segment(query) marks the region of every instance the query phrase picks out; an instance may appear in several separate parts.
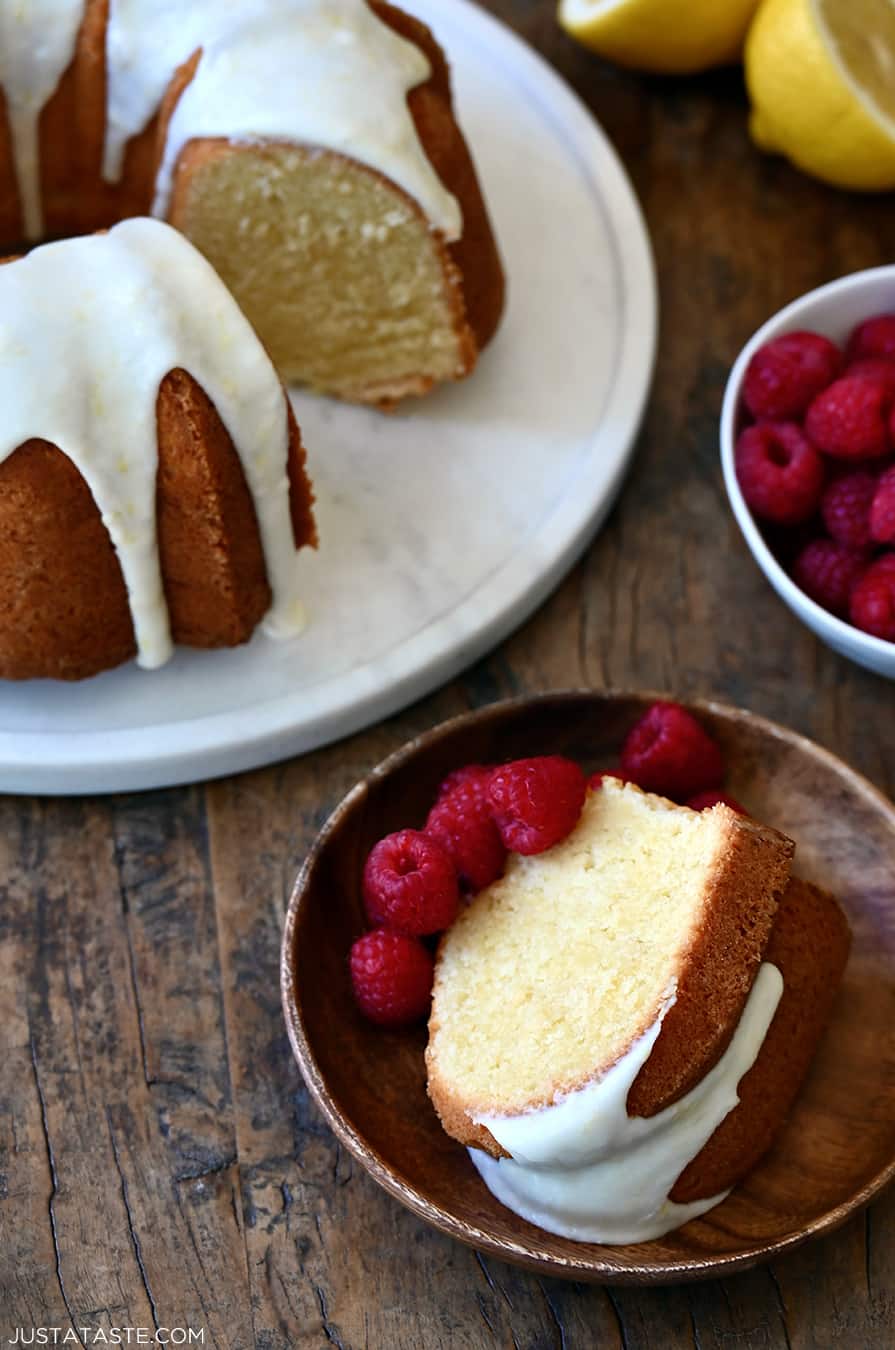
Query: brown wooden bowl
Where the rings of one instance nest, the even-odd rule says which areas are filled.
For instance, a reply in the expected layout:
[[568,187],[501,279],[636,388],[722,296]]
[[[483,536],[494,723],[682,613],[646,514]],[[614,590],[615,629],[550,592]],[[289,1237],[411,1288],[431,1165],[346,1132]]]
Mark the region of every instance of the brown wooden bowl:
[[283,1002],[290,1040],[307,1085],[336,1135],[387,1191],[432,1225],[479,1249],[544,1273],[581,1280],[642,1283],[710,1277],[741,1269],[833,1228],[870,1200],[895,1174],[895,806],[831,754],[796,734],[750,713],[708,702],[690,705],[727,753],[730,789],[755,816],[782,829],[798,842],[796,870],[837,893],[854,928],[853,950],[828,1031],[792,1114],[772,1151],[721,1206],[661,1239],[622,1247],[579,1243],[553,1236],[517,1217],[491,1197],[462,1148],[443,1132],[426,1095],[424,1064],[425,1028],[389,1033],[366,1023],[353,1004],[346,962],[351,943],[365,928],[360,889],[363,862],[374,841],[397,828],[422,825],[441,778],[460,764],[564,752],[591,770],[613,764],[625,733],[657,695],[567,691],[501,703],[451,721],[423,735],[382,763],[342,801],[318,837],[296,882],[286,921],[281,968]]

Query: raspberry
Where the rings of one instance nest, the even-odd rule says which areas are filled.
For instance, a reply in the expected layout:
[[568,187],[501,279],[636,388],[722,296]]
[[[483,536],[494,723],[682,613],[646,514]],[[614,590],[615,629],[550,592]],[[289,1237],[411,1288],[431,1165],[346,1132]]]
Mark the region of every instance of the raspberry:
[[491,807],[501,838],[507,848],[526,855],[541,853],[567,836],[578,821],[586,793],[585,776],[578,765],[562,756],[555,755],[517,760],[493,770],[489,792]]
[[867,549],[871,542],[871,507],[877,488],[877,476],[865,470],[858,470],[843,475],[831,483],[826,489],[821,500],[821,514],[825,525],[832,539],[852,549]]
[[747,428],[739,436],[735,451],[736,472],[744,499],[759,518],[787,525],[795,524],[808,518],[816,511],[823,487],[825,471],[820,455],[796,423],[761,423]]
[[493,767],[474,763],[462,766],[450,772],[441,783],[438,789],[436,800],[440,800],[460,784],[473,781],[479,785],[483,794],[487,795],[487,787],[491,772]]
[[408,829],[388,835],[371,849],[364,868],[362,887],[365,906],[370,921],[375,925],[382,924],[411,936],[421,936],[441,931],[448,927],[456,916],[459,900],[457,875],[450,857],[440,844],[422,832]]
[[352,946],[349,959],[350,973],[355,1000],[362,1013],[370,1020],[382,1026],[396,1027],[406,1025],[424,1017],[429,1009],[434,969],[433,959],[423,944],[416,938],[384,929],[378,929],[359,938]]
[[821,538],[809,543],[799,554],[794,562],[792,574],[797,585],[812,599],[832,613],[842,616],[848,612],[849,600],[852,590],[868,567],[865,554],[832,540]]
[[686,805],[692,809],[699,811],[710,808],[719,803],[725,804],[738,813],[744,815],[749,815],[744,807],[732,796],[723,792],[712,790],[708,790],[695,794],[686,801]]
[[621,752],[621,766],[625,776],[646,790],[685,800],[697,792],[720,786],[724,776],[724,763],[719,746],[687,710],[674,702],[658,702],[653,704],[627,735]]
[[869,520],[869,535],[875,543],[895,543],[895,464],[886,470],[879,479],[872,502]]
[[876,379],[883,383],[890,398],[895,398],[895,360],[878,357],[866,357],[854,362],[849,365],[844,373],[848,376],[865,376]]
[[758,350],[750,361],[743,383],[743,397],[747,407],[756,418],[780,419],[798,415],[836,377],[841,365],[841,356],[837,347],[825,337],[811,332],[793,332],[770,341]]
[[444,782],[453,781],[453,786],[440,796],[430,812],[425,827],[425,833],[435,840],[450,858],[465,888],[470,891],[478,891],[497,879],[502,873],[506,857],[506,850],[492,816],[488,796],[491,771],[470,765],[470,771],[458,770]]
[[892,401],[883,381],[868,376],[850,375],[837,380],[815,398],[808,409],[805,419],[805,430],[809,438],[819,449],[836,458],[853,459],[877,457],[888,453],[890,448],[886,422]]
[[882,314],[870,318],[859,325],[852,331],[847,344],[847,357],[850,361],[868,357],[879,357],[895,359],[895,314]]
[[860,630],[895,643],[895,555],[890,554],[872,565],[853,589],[849,609],[850,621]]

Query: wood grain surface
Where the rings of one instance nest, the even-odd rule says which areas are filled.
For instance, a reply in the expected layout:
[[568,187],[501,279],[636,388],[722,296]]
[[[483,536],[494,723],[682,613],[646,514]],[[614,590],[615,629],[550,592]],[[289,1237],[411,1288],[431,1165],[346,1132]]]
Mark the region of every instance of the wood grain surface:
[[632,473],[609,523],[579,566],[533,620],[466,676],[382,726],[298,761],[211,785],[117,798],[70,801],[0,799],[3,898],[0,923],[0,1345],[23,1328],[194,1327],[215,1347],[435,1350],[487,1346],[540,1350],[810,1347],[879,1350],[895,1343],[895,1191],[833,1235],[755,1270],[716,1283],[641,1290],[544,1280],[476,1254],[429,1229],[378,1189],[341,1149],[300,1085],[279,1008],[278,953],[284,910],[295,873],[318,826],[352,783],[407,738],[452,714],[508,694],[572,685],[654,687],[741,704],[780,720],[835,750],[886,791],[893,792],[893,686],[824,650],[778,601],[751,562],[726,506],[718,462],[717,423],[726,368],[756,325],[794,295],[843,273],[895,259],[895,197],[863,198],[835,193],[756,153],[747,140],[741,79],[735,71],[681,82],[643,79],[611,70],[559,34],[551,0],[489,0],[488,5],[554,62],[599,117],[630,170],[652,231],[661,288],[662,324],[656,383]]

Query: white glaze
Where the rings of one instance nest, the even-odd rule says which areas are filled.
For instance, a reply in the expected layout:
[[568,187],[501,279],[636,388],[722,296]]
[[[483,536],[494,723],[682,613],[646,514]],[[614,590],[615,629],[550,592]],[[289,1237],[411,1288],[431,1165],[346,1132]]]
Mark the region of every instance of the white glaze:
[[156,401],[161,379],[174,368],[188,370],[212,400],[237,449],[254,503],[273,601],[263,627],[273,636],[287,637],[300,630],[302,619],[297,593],[296,558],[289,511],[288,426],[284,394],[274,368],[245,317],[213,269],[179,233],[158,221],[136,218],[117,225],[109,233],[42,246],[19,261],[0,267],[0,462],[30,437],[44,438],[59,446],[78,468],[91,491],[119,557],[131,607],[140,665],[158,667],[171,655],[171,641],[160,571],[155,522],[155,485],[157,458]]
[[[157,181],[153,214],[165,216],[176,162],[187,141],[200,136],[224,137],[236,142],[271,140],[317,146],[345,154],[383,173],[417,201],[432,224],[453,241],[463,232],[460,205],[439,180],[419,139],[407,102],[407,94],[431,75],[430,63],[420,49],[381,22],[362,0],[189,0],[111,0],[107,35],[107,121],[102,173],[111,182],[120,177],[127,142],[144,128],[158,108],[175,70],[201,48],[202,54],[196,74],[175,108]],[[40,238],[42,227],[39,186],[38,118],[72,58],[85,0],[0,0],[0,83],[6,94],[27,239]]]
[[738,1101],[738,1083],[755,1062],[783,992],[783,979],[777,967],[767,962],[759,970],[736,1031],[721,1060],[686,1096],[651,1118],[629,1117],[626,1108],[628,1092],[658,1038],[665,1014],[675,999],[672,993],[655,1023],[602,1078],[544,1108],[513,1117],[481,1115],[476,1118],[512,1156],[496,1160],[478,1150],[469,1150],[476,1168],[495,1197],[523,1218],[551,1232],[579,1241],[630,1243],[656,1238],[705,1212],[724,1199],[727,1192],[683,1206],[668,1199],[678,1177]]
[[154,6],[151,25],[145,19],[145,0],[112,0],[107,46],[109,61],[109,117],[104,170],[108,178],[119,175],[125,142],[145,125],[157,106],[174,69],[201,47],[202,55],[194,77],[179,100],[170,123],[156,187],[153,215],[166,215],[174,168],[185,144],[197,137],[224,137],[234,141],[281,140],[338,151],[382,172],[419,203],[429,220],[450,239],[458,238],[463,227],[459,203],[442,185],[421,144],[407,104],[407,93],[428,78],[431,66],[423,53],[380,21],[362,0],[246,0],[228,7],[215,0],[167,0]]
[[0,6],[0,85],[5,93],[15,165],[24,221],[25,237],[30,240],[40,237],[43,225],[40,197],[38,127],[40,112],[53,94],[72,59],[85,0],[5,0]]
[[[443,33],[457,69],[461,107],[478,160],[509,276],[515,279],[501,334],[472,380],[395,418],[295,390],[293,401],[308,447],[325,446],[312,462],[323,548],[302,553],[303,592],[313,599],[313,635],[296,662],[293,645],[260,641],[211,655],[186,649],[149,679],[132,663],[91,682],[0,682],[0,790],[33,793],[106,792],[207,778],[302,753],[387,717],[458,673],[522,623],[569,567],[583,539],[596,533],[625,473],[650,379],[655,332],[655,290],[649,245],[639,206],[612,147],[557,75],[479,7],[413,0],[415,11]],[[488,502],[488,512],[469,510],[474,501]],[[525,176],[513,169],[524,158]]]

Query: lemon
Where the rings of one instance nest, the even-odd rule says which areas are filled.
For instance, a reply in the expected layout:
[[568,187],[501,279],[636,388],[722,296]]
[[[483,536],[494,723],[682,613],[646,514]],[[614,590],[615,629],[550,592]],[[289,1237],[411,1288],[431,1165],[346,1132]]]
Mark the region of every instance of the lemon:
[[651,72],[685,74],[736,61],[740,58],[747,28],[759,0],[560,0],[559,21],[572,36],[601,55],[621,65]]
[[784,154],[801,169],[839,187],[876,191],[895,187],[895,9],[890,0],[764,0],[748,33],[745,55],[746,77],[752,105],[750,132],[759,148]]

